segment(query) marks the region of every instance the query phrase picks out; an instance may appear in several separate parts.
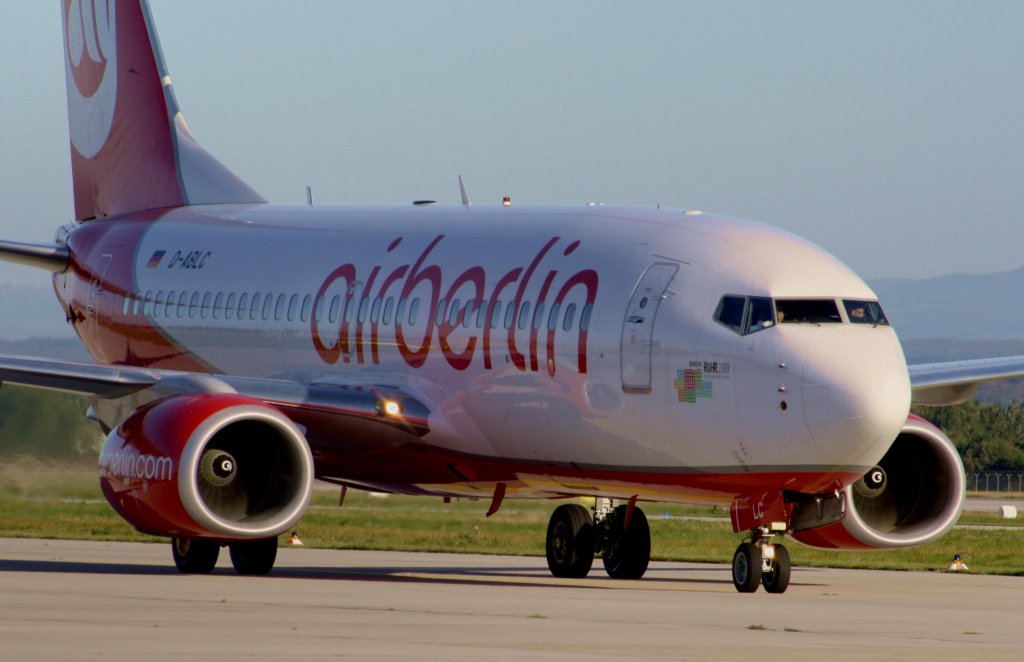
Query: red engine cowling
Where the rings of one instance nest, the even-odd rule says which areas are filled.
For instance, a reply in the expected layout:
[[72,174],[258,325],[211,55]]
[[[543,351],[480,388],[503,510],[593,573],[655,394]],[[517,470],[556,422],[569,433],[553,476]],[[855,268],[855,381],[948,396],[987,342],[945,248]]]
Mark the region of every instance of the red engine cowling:
[[952,442],[937,428],[921,418],[911,415],[896,440],[877,466],[845,490],[846,516],[844,520],[824,527],[797,532],[790,537],[812,547],[832,549],[883,549],[907,547],[928,543],[942,536],[954,526],[962,510],[966,481],[962,461]]
[[100,482],[103,493],[115,510],[139,531],[160,536],[215,539],[224,541],[269,538],[284,532],[298,521],[310,501],[314,462],[303,434],[292,421],[275,408],[237,394],[207,394],[173,396],[142,407],[108,435],[100,455]]

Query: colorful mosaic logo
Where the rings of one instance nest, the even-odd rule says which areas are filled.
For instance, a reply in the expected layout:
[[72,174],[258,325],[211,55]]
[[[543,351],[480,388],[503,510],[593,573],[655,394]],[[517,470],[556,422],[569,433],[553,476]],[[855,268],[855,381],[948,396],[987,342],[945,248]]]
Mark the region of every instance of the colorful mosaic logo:
[[712,398],[712,386],[711,382],[704,381],[702,369],[691,369],[677,370],[677,378],[673,382],[673,386],[677,390],[679,402],[688,403],[696,403],[697,398]]

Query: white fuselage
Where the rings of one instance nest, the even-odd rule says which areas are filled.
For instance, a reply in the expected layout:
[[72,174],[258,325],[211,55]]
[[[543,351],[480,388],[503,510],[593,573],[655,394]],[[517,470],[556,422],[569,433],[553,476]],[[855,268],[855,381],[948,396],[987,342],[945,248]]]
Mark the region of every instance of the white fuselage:
[[[793,489],[826,491],[866,471],[882,457],[906,420],[910,387],[901,348],[890,325],[851,324],[845,311],[835,323],[764,322],[764,329],[743,335],[714,318],[723,296],[827,300],[876,299],[864,282],[828,253],[792,235],[752,222],[669,209],[592,207],[293,207],[257,206],[180,208],[131,231],[111,222],[111,231],[73,229],[69,241],[80,263],[71,275],[56,276],[57,291],[70,309],[92,309],[76,327],[99,361],[251,376],[299,376],[304,381],[401,385],[429,404],[432,412],[425,444],[456,456],[516,463],[522,485],[558,493],[637,493],[653,474],[704,476],[707,483],[689,491],[718,492],[715,477],[772,474],[776,482],[793,473]],[[586,476],[587,470],[620,472],[621,478]],[[649,496],[671,497],[650,480]],[[550,467],[573,467],[571,478]]]

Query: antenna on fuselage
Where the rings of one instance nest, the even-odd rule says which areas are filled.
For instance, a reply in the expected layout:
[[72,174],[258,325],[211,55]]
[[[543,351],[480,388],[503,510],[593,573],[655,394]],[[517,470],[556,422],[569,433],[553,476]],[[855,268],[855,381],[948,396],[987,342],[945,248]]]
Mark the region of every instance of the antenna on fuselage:
[[461,197],[462,203],[464,206],[469,207],[471,204],[462,176],[458,174],[458,179]]
[[307,203],[309,206],[313,206],[312,189],[310,188],[312,187],[307,185],[306,189],[306,193]]

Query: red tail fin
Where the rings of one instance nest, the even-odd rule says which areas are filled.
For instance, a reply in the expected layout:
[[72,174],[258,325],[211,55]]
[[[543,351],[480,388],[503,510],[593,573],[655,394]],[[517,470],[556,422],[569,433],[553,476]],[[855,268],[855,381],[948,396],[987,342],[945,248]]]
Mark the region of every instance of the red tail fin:
[[76,218],[81,220],[149,209],[195,204],[266,202],[263,198],[199,146],[192,137],[178,109],[146,0],[62,0],[67,86]]

